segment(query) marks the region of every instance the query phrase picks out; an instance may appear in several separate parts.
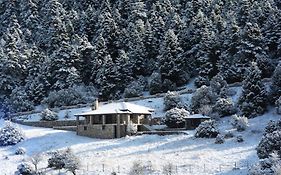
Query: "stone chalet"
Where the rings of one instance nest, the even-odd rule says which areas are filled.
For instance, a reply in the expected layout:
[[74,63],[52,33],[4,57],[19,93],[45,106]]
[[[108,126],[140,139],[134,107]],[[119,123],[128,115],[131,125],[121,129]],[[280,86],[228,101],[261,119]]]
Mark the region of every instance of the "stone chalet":
[[[77,135],[79,135],[97,138],[108,139],[118,138],[126,136],[128,134],[127,129],[128,124],[131,123],[137,127],[138,131],[145,129],[145,125],[149,124],[151,117],[151,113],[155,110],[142,106],[141,106],[126,102],[121,102],[105,104],[99,107],[98,100],[96,102],[94,110],[80,114],[76,114],[77,126]],[[84,120],[80,120],[81,116]]]

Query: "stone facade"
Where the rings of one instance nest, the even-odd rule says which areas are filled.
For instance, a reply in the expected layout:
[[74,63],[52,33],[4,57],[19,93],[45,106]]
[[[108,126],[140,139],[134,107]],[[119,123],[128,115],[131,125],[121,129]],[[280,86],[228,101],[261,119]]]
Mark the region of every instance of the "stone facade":
[[[113,124],[107,124],[105,125],[78,125],[77,130],[77,135],[85,136],[90,137],[104,139],[110,139],[117,138],[117,125]],[[126,136],[126,125],[120,125],[120,136],[122,137]]]

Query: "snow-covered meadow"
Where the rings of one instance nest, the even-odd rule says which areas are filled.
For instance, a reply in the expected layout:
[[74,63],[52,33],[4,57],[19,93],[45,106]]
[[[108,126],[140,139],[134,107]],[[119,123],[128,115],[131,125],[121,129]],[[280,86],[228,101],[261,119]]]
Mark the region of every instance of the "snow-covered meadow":
[[[164,136],[150,135],[134,136],[111,140],[103,140],[77,136],[75,132],[64,131],[42,128],[24,126],[20,126],[26,135],[26,140],[14,146],[0,147],[0,164],[1,174],[13,174],[18,164],[23,161],[28,161],[29,158],[39,153],[45,153],[44,160],[39,164],[39,168],[45,168],[47,165],[47,153],[59,149],[65,149],[69,146],[80,159],[82,164],[78,174],[109,174],[114,171],[120,174],[127,174],[134,162],[139,162],[151,165],[156,174],[162,174],[163,166],[172,163],[177,174],[235,174],[247,174],[247,167],[254,163],[258,160],[255,149],[261,138],[263,129],[270,119],[275,120],[281,119],[272,109],[271,112],[259,117],[249,120],[250,127],[244,132],[233,131],[229,116],[220,121],[220,130],[224,132],[232,130],[236,136],[241,134],[244,138],[244,142],[238,143],[235,138],[227,139],[224,144],[214,144],[215,139],[203,139],[193,138],[193,131],[187,131],[189,135],[178,135]],[[18,147],[22,147],[27,150],[25,155],[15,155],[14,153]],[[4,121],[1,120],[0,127],[4,126]],[[241,169],[232,170],[236,166]]]
[[[74,132],[32,127],[19,125],[25,134],[26,139],[14,146],[0,147],[0,164],[1,174],[13,174],[16,170],[18,164],[24,161],[29,161],[31,157],[43,154],[43,160],[39,164],[39,168],[42,170],[47,167],[48,153],[57,150],[71,148],[76,156],[81,160],[81,165],[77,174],[108,174],[115,172],[118,174],[128,174],[133,165],[138,162],[151,168],[155,174],[163,174],[163,168],[171,163],[175,173],[179,175],[188,175],[215,174],[226,175],[247,174],[248,168],[253,164],[257,162],[258,158],[255,149],[261,138],[266,124],[271,120],[279,120],[281,115],[277,115],[274,109],[272,109],[262,116],[249,120],[249,127],[244,132],[237,132],[231,124],[231,117],[225,117],[219,121],[219,128],[222,134],[229,132],[234,133],[234,137],[225,140],[224,144],[215,144],[215,139],[194,138],[194,131],[186,131],[188,135],[176,135],[164,136],[152,135],[130,136],[123,138],[106,140],[96,139],[79,136]],[[164,117],[163,105],[163,97],[158,98],[144,99],[132,102],[132,103],[156,109],[154,110],[153,117]],[[70,109],[58,111],[59,118],[63,121],[66,113],[73,119],[74,114],[91,110],[90,106],[85,108]],[[230,88],[235,92],[232,96],[232,100],[236,102],[241,93],[241,88]],[[40,113],[22,117],[32,121],[40,119]],[[180,96],[182,101],[189,104],[192,94],[185,94]],[[26,155],[15,155],[15,151],[20,147],[26,148]],[[238,143],[236,139],[241,134],[245,142]],[[47,174],[57,174],[59,171],[51,171],[49,169]],[[0,119],[0,128],[4,126],[4,121]]]

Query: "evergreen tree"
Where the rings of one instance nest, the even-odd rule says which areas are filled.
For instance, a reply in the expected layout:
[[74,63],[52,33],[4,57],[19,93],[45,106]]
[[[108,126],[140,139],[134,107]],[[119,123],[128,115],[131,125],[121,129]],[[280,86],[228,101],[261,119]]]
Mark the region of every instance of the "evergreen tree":
[[164,41],[162,45],[161,46],[159,58],[161,76],[163,80],[167,79],[177,84],[178,85],[182,85],[188,81],[189,79],[189,75],[187,71],[186,72],[185,67],[187,64],[181,57],[181,55],[183,51],[181,47],[179,45],[178,39],[173,30],[169,29],[165,35]]
[[142,20],[140,19],[136,21],[135,24],[131,23],[129,23],[129,29],[127,30],[129,34],[128,43],[128,55],[133,66],[133,70],[134,74],[139,75],[148,75],[152,72],[149,72],[148,68],[148,62],[146,61],[147,57],[147,55],[144,43],[144,32],[145,34],[144,24]]
[[281,95],[281,61],[276,68],[273,74],[272,79],[270,100],[271,103],[275,103],[275,102]]
[[50,67],[49,69],[51,77],[50,83],[52,84],[52,89],[58,90],[70,87],[74,86],[73,85],[81,83],[81,78],[79,73],[76,67],[77,66],[76,61],[77,57],[77,53],[74,48],[72,48],[70,44],[66,43],[62,43],[62,47],[58,50],[57,50],[51,55],[50,62]]
[[261,80],[261,72],[258,68],[256,64],[257,63],[252,63],[251,68],[250,66],[249,74],[247,77],[243,82],[243,86],[241,87],[243,88],[241,97],[239,99],[239,107],[242,113],[247,117],[255,117],[264,113],[266,109],[267,105],[267,92]]

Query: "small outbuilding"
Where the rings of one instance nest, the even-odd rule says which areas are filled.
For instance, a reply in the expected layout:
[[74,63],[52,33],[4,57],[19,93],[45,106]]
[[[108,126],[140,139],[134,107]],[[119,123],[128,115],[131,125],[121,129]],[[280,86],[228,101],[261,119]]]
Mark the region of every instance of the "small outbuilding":
[[211,118],[207,116],[205,116],[201,114],[193,114],[195,115],[191,115],[187,117],[185,117],[185,128],[188,130],[192,130],[196,128],[203,122],[207,120],[210,120]]
[[[90,137],[107,139],[118,138],[123,137],[127,135],[129,130],[128,125],[132,126],[133,125],[137,131],[141,131],[145,129],[145,125],[148,125],[151,119],[151,115],[154,110],[150,108],[126,102],[111,103],[100,106],[97,101],[94,110],[80,114],[76,114],[77,126],[77,135],[87,136]],[[85,120],[80,120],[81,116]]]

